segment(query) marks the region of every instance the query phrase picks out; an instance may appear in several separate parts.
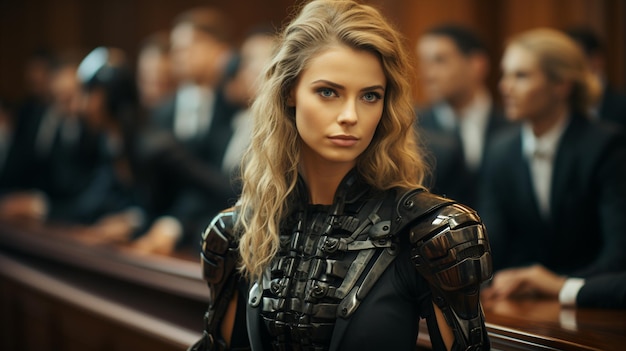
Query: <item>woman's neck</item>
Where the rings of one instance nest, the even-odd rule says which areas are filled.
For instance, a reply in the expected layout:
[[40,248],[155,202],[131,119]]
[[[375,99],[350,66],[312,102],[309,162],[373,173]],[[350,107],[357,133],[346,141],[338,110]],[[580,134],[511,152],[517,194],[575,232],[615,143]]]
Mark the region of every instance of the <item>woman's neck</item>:
[[565,118],[569,115],[569,109],[564,104],[563,106],[559,106],[550,111],[551,112],[543,116],[535,119],[531,121],[531,125],[533,132],[536,137],[540,137],[544,134],[549,131],[560,121]]
[[307,166],[306,162],[302,162],[300,169],[300,172],[307,185],[311,205],[312,204],[331,205],[334,201],[335,194],[339,185],[346,175],[355,165],[349,164],[337,164],[322,166],[318,164]]

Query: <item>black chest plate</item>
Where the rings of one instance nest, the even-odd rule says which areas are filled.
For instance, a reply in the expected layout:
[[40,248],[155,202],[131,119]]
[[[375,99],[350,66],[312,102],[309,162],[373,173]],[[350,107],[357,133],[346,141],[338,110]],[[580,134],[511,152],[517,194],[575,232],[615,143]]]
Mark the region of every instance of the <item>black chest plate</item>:
[[[339,317],[348,317],[365,295],[361,288],[367,278],[376,279],[372,271],[381,273],[393,257],[393,241],[389,234],[390,225],[388,219],[390,212],[381,196],[362,196],[363,199],[339,206],[321,206],[311,205],[294,214],[295,222],[285,228],[280,237],[280,249],[263,278],[261,287],[255,285],[251,291],[251,296],[259,296],[257,304],[275,350],[328,350],[336,320]],[[380,258],[387,250],[386,262],[381,267]],[[357,297],[357,291],[363,295]]]
[[337,308],[344,294],[338,292],[357,253],[356,251],[337,250],[338,241],[333,239],[349,237],[353,233],[336,226],[340,221],[354,223],[358,223],[358,218],[343,216],[335,219],[322,212],[311,211],[311,213],[300,213],[299,217],[306,217],[304,221],[299,221],[292,233],[284,233],[281,237],[281,247],[277,257],[273,262],[269,273],[270,281],[264,285],[262,315],[270,334],[275,342],[275,349],[294,349],[294,344],[309,350],[325,350],[328,346],[337,314]]

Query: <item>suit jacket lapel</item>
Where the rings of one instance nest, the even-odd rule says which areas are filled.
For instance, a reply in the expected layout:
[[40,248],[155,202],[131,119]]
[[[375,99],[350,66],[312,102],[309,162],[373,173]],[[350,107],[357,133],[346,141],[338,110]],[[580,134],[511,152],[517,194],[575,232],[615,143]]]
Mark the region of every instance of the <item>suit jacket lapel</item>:
[[518,136],[515,140],[515,146],[510,169],[512,170],[511,179],[516,179],[515,184],[511,190],[518,192],[517,196],[513,196],[521,201],[515,206],[525,213],[523,216],[527,218],[533,218],[539,221],[541,217],[537,199],[535,192],[530,170],[529,162],[522,152],[522,146],[521,133],[518,133]]
[[553,171],[550,201],[550,207],[551,219],[558,215],[558,210],[563,207],[562,204],[568,195],[568,190],[571,188],[569,183],[576,171],[577,157],[577,152],[582,124],[575,116],[571,120],[558,145],[553,166]]

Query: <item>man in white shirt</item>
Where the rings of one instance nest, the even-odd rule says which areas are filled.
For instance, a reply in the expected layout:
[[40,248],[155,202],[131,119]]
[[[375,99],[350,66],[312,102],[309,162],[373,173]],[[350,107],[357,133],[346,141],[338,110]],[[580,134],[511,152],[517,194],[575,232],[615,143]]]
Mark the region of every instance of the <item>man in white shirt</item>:
[[[192,157],[185,157],[189,162],[180,165],[187,173],[196,174],[204,168],[210,168],[215,175],[221,172],[223,158],[232,135],[232,119],[238,108],[225,99],[223,85],[232,73],[232,65],[236,57],[231,45],[228,21],[224,14],[211,7],[197,7],[184,12],[177,16],[170,34],[172,69],[179,83],[179,87],[173,97],[154,110],[152,121],[154,125],[170,132],[177,141],[182,144]],[[170,231],[182,232],[182,245],[197,245],[199,235],[211,219],[218,211],[231,205],[231,198],[222,197],[224,184],[229,182],[227,174],[215,182],[215,191],[211,194],[199,192],[189,184],[185,178],[178,175],[171,175],[170,188],[161,190],[171,198],[171,216],[163,227]]]
[[[487,49],[475,34],[463,27],[451,25],[445,25],[430,29],[420,37],[416,47],[421,74],[420,78],[430,103],[427,108],[418,110],[418,127],[423,128],[426,141],[435,157],[434,182],[433,191],[456,199],[470,205],[474,205],[477,185],[477,179],[480,175],[484,150],[496,131],[508,125],[503,115],[495,109],[486,81],[489,71],[489,61]],[[446,170],[443,165],[447,164],[450,158],[454,158],[457,153],[462,157],[464,170],[460,173],[458,168]],[[442,145],[440,140],[452,140],[448,146]],[[449,177],[446,172],[454,173],[454,177]]]
[[236,57],[230,43],[230,35],[224,15],[210,7],[199,7],[182,13],[176,18],[171,34],[171,58],[172,70],[179,84],[175,95],[154,110],[153,122],[158,126],[168,130],[195,155],[208,164],[217,168],[221,167],[222,158],[231,133],[231,119],[237,109],[224,98],[223,85],[230,73],[230,65]]

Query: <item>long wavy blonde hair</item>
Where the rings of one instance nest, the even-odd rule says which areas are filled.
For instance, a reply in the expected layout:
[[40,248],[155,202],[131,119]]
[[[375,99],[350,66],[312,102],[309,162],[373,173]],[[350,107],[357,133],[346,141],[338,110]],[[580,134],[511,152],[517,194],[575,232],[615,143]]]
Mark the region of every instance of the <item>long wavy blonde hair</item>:
[[425,167],[413,127],[415,118],[409,81],[410,69],[400,36],[375,8],[352,1],[340,0],[315,0],[305,5],[298,16],[287,26],[280,36],[277,51],[265,73],[259,94],[251,107],[255,122],[251,143],[242,162],[242,193],[239,203],[238,231],[240,236],[241,269],[247,277],[254,280],[259,278],[276,253],[279,247],[279,225],[288,213],[291,205],[288,201],[297,183],[301,143],[295,124],[295,108],[287,106],[287,98],[294,87],[299,76],[313,57],[330,46],[339,44],[373,53],[380,59],[387,83],[382,117],[370,145],[358,158],[356,167],[362,178],[369,184],[378,189],[422,187]]

